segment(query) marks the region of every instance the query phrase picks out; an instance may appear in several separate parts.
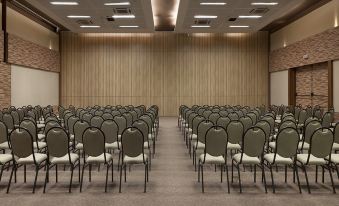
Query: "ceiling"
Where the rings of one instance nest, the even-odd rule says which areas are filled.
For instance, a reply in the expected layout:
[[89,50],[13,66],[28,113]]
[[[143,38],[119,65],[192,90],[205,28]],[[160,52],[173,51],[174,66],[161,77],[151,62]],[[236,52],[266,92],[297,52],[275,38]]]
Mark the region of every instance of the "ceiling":
[[[127,33],[134,32],[147,33],[157,31],[174,31],[180,33],[216,33],[251,32],[255,31],[276,29],[295,17],[300,15],[304,10],[310,12],[310,8],[315,5],[321,6],[318,2],[329,2],[324,0],[28,0],[16,0],[37,11],[43,16],[53,20],[67,29],[73,32],[79,33],[88,32]],[[114,21],[108,21],[106,17],[112,17],[120,9],[125,9],[136,17],[132,19],[110,19]],[[79,5],[72,6],[52,5],[50,1],[68,1],[77,2]],[[109,6],[103,4],[107,3],[119,3],[128,1],[130,5],[120,6]],[[258,15],[262,17],[253,19],[239,19],[240,15]],[[251,5],[252,2],[277,2],[277,5]],[[201,5],[202,2],[222,2],[226,5]],[[90,16],[90,18],[83,19],[73,18],[68,18],[69,15],[79,15]],[[195,15],[212,15],[217,17],[212,19],[204,18],[194,18]],[[198,24],[197,20],[204,22],[203,26],[209,26],[204,28],[193,28],[192,26]],[[100,28],[81,28],[80,26],[86,24],[100,26]],[[265,13],[250,13],[257,9],[264,9]],[[138,26],[138,28],[122,28],[119,26]],[[232,28],[229,26],[249,26],[245,28]],[[229,21],[230,18],[237,18],[233,21]]]

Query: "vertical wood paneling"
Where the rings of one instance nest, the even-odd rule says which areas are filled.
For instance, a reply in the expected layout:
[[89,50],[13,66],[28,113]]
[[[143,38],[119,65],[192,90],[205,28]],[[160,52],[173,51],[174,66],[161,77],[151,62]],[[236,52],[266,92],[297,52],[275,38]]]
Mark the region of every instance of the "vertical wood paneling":
[[62,34],[61,89],[61,100],[64,105],[72,104],[76,106],[101,105],[131,104],[136,105],[142,104],[147,105],[158,104],[162,116],[172,116],[177,114],[177,110],[180,105],[207,104],[232,105],[237,104],[254,106],[268,103],[268,43],[267,33],[263,32],[244,34],[199,34],[195,35],[159,33],[155,34],[77,34],[66,32]]

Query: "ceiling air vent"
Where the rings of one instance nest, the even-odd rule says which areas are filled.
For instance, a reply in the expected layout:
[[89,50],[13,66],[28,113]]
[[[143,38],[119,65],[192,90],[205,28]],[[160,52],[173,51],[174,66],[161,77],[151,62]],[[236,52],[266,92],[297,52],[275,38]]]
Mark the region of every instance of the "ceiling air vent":
[[229,21],[236,21],[237,18],[236,18],[232,17],[234,18],[229,18]]
[[195,20],[194,24],[197,25],[208,25],[212,22],[210,20],[202,19],[198,19],[200,20]]
[[80,19],[76,21],[78,24],[83,25],[91,25],[94,23],[90,20]]
[[113,17],[108,16],[106,17],[107,21],[111,22],[115,21]]
[[253,9],[249,12],[252,14],[263,14],[268,12],[270,10],[267,8],[257,8]]
[[114,14],[124,15],[125,14],[131,14],[131,9],[127,8],[114,8],[113,10]]

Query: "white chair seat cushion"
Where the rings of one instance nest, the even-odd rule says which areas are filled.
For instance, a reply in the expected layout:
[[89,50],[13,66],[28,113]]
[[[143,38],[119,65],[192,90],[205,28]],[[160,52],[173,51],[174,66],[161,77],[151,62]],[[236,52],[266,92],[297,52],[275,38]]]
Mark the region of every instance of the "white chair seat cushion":
[[[285,158],[281,156],[278,154],[277,153],[275,159],[275,164],[283,164],[287,165],[289,164],[293,164],[293,160],[290,158]],[[276,155],[273,153],[267,153],[269,154],[265,154],[264,157],[265,160],[272,164],[274,159],[274,155]]]
[[119,149],[121,147],[121,143],[116,141],[117,142],[109,143],[105,143],[105,148],[108,149],[114,149],[112,150]]
[[334,127],[335,127],[337,123],[331,123],[331,126]]
[[206,157],[205,154],[201,154],[199,158],[201,162],[203,162],[205,157],[205,163],[208,164],[225,164],[225,160],[223,156],[213,156],[209,154],[206,154]]
[[297,127],[300,128],[304,127],[304,124],[297,124]]
[[333,150],[339,150],[339,143],[333,143],[332,151]]
[[43,124],[37,124],[37,128],[40,129],[45,127],[45,125]]
[[[260,159],[257,157],[253,157],[249,156],[244,153],[242,157],[242,161],[241,163],[244,164],[258,164],[260,163]],[[232,159],[236,161],[236,163],[240,163],[240,162],[241,158],[242,153],[241,155],[241,153],[238,153],[234,155]]]
[[[326,164],[326,160],[323,158],[318,158],[312,155],[311,154],[309,160],[308,164],[311,165],[322,165]],[[309,154],[297,154],[297,160],[303,164],[306,164],[307,162],[307,161]]]
[[154,134],[148,134],[148,138],[149,140],[153,140],[154,138]]
[[298,148],[299,150],[303,149],[304,150],[308,150],[309,148],[309,143],[305,142],[304,141],[304,145],[303,142],[299,142],[298,144]]
[[[337,165],[338,163],[339,165],[339,154],[331,154],[331,162]],[[329,160],[329,156],[324,159]]]
[[75,148],[79,150],[82,150],[83,148],[83,143],[77,143],[77,144]]
[[152,144],[148,142],[144,142],[144,149],[148,149],[151,145]]
[[126,164],[139,164],[144,163],[144,159],[146,162],[148,158],[147,153],[146,155],[145,153],[143,158],[143,154],[141,154],[135,157],[130,157],[126,155],[124,156],[123,161]]
[[274,131],[277,133],[278,131],[278,127],[277,129],[276,127]]
[[[27,157],[23,158],[19,158],[15,161],[19,164],[34,164],[34,161],[33,154],[32,154]],[[35,159],[37,164],[39,164],[46,160],[47,159],[47,155],[46,154],[38,153],[34,153]]]
[[196,146],[196,149],[199,150],[204,149],[205,148],[205,144],[201,142],[198,141],[195,146]]
[[3,165],[12,160],[12,155],[10,154],[0,154],[0,164],[2,164]]
[[276,142],[269,142],[269,147],[273,149],[275,149],[276,145]]
[[192,140],[196,140],[197,139],[197,135],[196,134],[192,134],[191,138]]
[[237,150],[241,149],[240,143],[239,145],[238,143],[234,144],[229,142],[227,144],[227,149],[232,150]]
[[73,164],[79,159],[79,155],[75,153],[70,153],[70,158],[69,157],[69,155],[67,154],[61,157],[50,157],[49,159],[52,164],[68,164],[70,163],[69,159],[72,159],[71,160],[72,165]]
[[70,140],[74,140],[74,136],[75,138],[74,134],[71,134],[70,136]]
[[0,149],[9,149],[9,142],[7,141],[0,144]]
[[118,135],[118,140],[121,141],[121,135]]
[[280,119],[276,119],[275,122],[275,123],[279,123],[277,124],[281,123],[281,120]]
[[45,134],[38,134],[38,139],[41,140],[45,139]]
[[[93,156],[89,156],[86,158],[86,162],[89,163],[105,163],[105,157],[104,153],[100,155],[95,157]],[[108,153],[106,153],[106,162],[108,162],[112,160],[112,155]]]
[[39,149],[37,148],[41,149],[45,148],[47,146],[46,142],[42,142],[38,141],[39,142],[33,142],[33,145],[34,149]]

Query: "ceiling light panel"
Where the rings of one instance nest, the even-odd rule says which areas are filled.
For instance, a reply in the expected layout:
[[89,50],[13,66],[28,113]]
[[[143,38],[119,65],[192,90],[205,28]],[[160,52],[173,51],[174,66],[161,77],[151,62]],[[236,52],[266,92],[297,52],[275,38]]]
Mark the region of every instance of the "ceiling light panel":
[[219,16],[211,15],[195,15],[194,18],[199,19],[215,19]]
[[130,19],[135,18],[135,15],[113,15],[112,17],[116,19]]
[[114,2],[112,3],[104,3],[104,5],[109,6],[127,6],[131,5],[130,2]]
[[53,1],[51,2],[50,3],[50,4],[55,5],[69,5],[67,6],[79,5],[79,3],[78,2],[74,2],[68,1],[69,2],[65,1]]
[[85,18],[91,18],[91,16],[79,15],[70,15],[66,17],[70,18],[74,18],[76,19]]
[[266,6],[271,6],[278,5],[278,2],[252,2],[251,5]]
[[263,17],[259,15],[241,15],[239,16],[238,17],[238,18],[247,19],[255,19]]
[[200,5],[207,6],[223,6],[227,4],[224,2],[201,2]]

